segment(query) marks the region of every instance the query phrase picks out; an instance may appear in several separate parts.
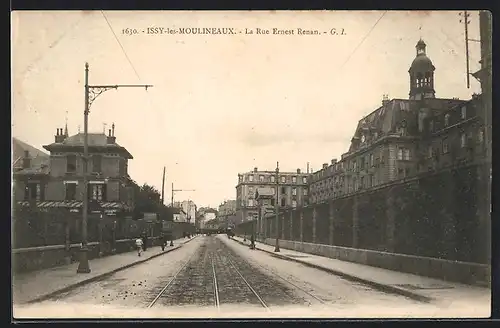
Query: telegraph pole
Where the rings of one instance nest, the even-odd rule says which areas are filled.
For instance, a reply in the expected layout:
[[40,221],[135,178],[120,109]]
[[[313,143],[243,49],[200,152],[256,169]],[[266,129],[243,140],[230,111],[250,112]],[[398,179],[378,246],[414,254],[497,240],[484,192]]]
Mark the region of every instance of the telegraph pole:
[[80,261],[77,269],[77,273],[90,273],[91,271],[89,264],[88,257],[87,224],[88,226],[88,204],[89,200],[88,193],[88,161],[89,157],[88,152],[88,117],[90,110],[90,108],[95,99],[101,94],[109,90],[124,87],[139,87],[147,89],[148,87],[152,87],[152,85],[88,85],[89,75],[89,67],[88,63],[85,63],[85,81],[84,124],[84,145],[83,168],[83,175],[82,220],[82,242],[80,252]]
[[[189,190],[179,189],[174,189],[174,185],[172,182],[171,199],[171,206],[173,210],[174,204],[174,193],[180,191],[196,191],[193,189]],[[174,246],[173,241],[172,239],[170,245],[170,246]]]
[[161,203],[163,206],[164,204],[164,192],[165,176],[165,171],[166,169],[164,165],[163,171],[162,186]]
[[279,162],[277,162],[276,171],[276,175],[275,180],[276,178],[276,199],[275,203],[276,221],[276,239],[275,248],[274,252],[280,252],[279,241]]
[[468,37],[468,24],[470,23],[469,18],[470,14],[466,11],[462,12],[464,13],[459,13],[460,16],[463,17],[460,21],[461,23],[463,19],[463,21],[465,30],[465,42],[466,62],[466,74],[467,88],[470,88],[470,77],[469,56],[469,41],[470,41]]

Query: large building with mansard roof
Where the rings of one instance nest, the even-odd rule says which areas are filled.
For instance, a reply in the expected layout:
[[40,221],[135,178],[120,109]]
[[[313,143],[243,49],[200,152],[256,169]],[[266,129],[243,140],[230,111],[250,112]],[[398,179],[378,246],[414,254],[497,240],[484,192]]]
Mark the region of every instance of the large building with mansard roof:
[[426,43],[420,39],[416,46],[416,55],[409,69],[409,99],[390,99],[384,95],[381,106],[360,120],[354,132],[348,151],[341,155],[340,160],[335,159],[323,165],[322,169],[312,174],[309,185],[310,203],[320,203],[352,194],[364,189],[376,188],[399,179],[407,179],[426,172],[438,170],[447,166],[459,165],[478,160],[483,156],[485,147],[483,143],[484,135],[481,117],[481,96],[474,95],[469,101],[436,97],[434,81],[435,68],[426,52]]

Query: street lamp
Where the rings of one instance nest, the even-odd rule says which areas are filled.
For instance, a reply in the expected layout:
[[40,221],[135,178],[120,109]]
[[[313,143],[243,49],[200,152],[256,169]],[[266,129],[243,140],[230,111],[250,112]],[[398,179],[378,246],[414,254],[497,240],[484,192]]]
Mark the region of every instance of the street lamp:
[[276,173],[276,178],[275,176],[276,184],[276,199],[275,203],[276,221],[276,241],[275,248],[274,252],[280,252],[279,241],[279,162],[277,162]]
[[121,87],[143,87],[147,90],[148,87],[152,87],[152,85],[98,85],[92,86],[88,84],[89,72],[89,67],[88,63],[85,63],[85,92],[84,125],[84,144],[83,167],[83,181],[82,214],[82,242],[80,252],[80,261],[77,269],[77,273],[90,273],[91,271],[89,264],[88,257],[87,235],[88,215],[88,156],[88,118],[90,107],[95,99],[101,94],[112,89],[117,89]]

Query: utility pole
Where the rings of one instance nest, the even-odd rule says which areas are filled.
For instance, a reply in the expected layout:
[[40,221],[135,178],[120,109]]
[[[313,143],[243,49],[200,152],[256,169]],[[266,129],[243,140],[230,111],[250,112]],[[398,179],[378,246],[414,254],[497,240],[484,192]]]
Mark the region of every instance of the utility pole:
[[152,85],[88,85],[89,75],[89,67],[88,63],[85,63],[85,83],[84,124],[84,145],[83,168],[83,189],[82,202],[83,200],[82,209],[82,242],[80,252],[80,261],[77,269],[77,273],[90,273],[91,271],[88,259],[87,233],[88,215],[88,204],[89,200],[88,191],[88,161],[89,157],[88,152],[88,117],[91,105],[99,95],[109,90],[124,87],[139,87],[147,89],[148,87],[152,87]]
[[[173,210],[174,204],[174,193],[180,191],[197,191],[193,189],[189,190],[179,189],[174,189],[174,185],[172,182],[171,199],[171,206]],[[173,240],[171,240],[170,246],[173,246]]]
[[468,37],[468,24],[470,23],[469,18],[470,14],[466,11],[462,12],[458,14],[462,17],[460,20],[461,24],[462,22],[464,23],[465,33],[465,43],[466,63],[466,74],[467,88],[470,88],[470,77],[469,56],[469,41],[479,41],[477,40],[470,40]]
[[161,200],[161,204],[164,205],[164,192],[165,176],[165,171],[166,169],[164,165],[163,171],[162,186]]
[[276,171],[276,178],[275,176],[276,184],[276,199],[275,203],[276,221],[276,239],[275,248],[274,252],[280,252],[279,241],[279,162],[277,162]]

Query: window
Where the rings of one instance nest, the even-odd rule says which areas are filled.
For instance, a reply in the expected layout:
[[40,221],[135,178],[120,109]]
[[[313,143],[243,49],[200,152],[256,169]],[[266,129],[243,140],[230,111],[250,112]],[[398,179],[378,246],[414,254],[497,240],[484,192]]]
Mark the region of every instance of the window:
[[445,154],[449,152],[448,144],[447,139],[444,139],[442,142],[442,150],[443,154]]
[[462,119],[466,119],[466,113],[467,111],[466,106],[462,106],[461,111],[461,117]]
[[271,176],[271,182],[274,183],[275,181],[275,176],[273,176],[275,175]]
[[399,148],[398,150],[397,159],[399,160],[403,160],[403,148]]
[[89,194],[89,198],[90,200],[101,201],[105,201],[106,199],[106,185],[104,184],[89,184],[88,189]]
[[296,200],[292,200],[292,207],[295,207],[293,208],[297,207],[297,201]]
[[375,175],[371,175],[371,185],[372,187],[376,185],[376,182]]
[[297,195],[297,188],[292,188],[292,195],[295,196]]
[[259,176],[259,181],[262,182],[264,182],[264,176],[262,175]]
[[357,191],[358,189],[358,183],[356,178],[354,176],[353,181],[353,185],[354,191]]
[[275,199],[273,198],[270,200],[271,206],[275,206]]
[[285,187],[281,187],[281,194],[286,194],[286,188]]
[[65,199],[68,200],[76,200],[77,183],[66,183],[66,195]]
[[254,204],[253,203],[253,199],[249,199],[248,202],[248,206],[252,207]]
[[353,168],[353,170],[356,170],[357,166],[357,162],[355,161],[352,162]]
[[248,176],[249,182],[253,182],[253,175],[250,175]]
[[292,178],[292,183],[296,184],[295,183],[297,182],[297,178],[298,177],[294,176]]
[[481,127],[481,129],[479,129],[478,134],[478,141],[479,143],[483,143],[484,141],[484,131]]
[[254,188],[250,186],[248,189],[249,193],[249,195],[253,195],[254,191]]
[[41,186],[39,183],[32,183],[28,182],[26,185],[24,199],[27,200],[43,200]]
[[369,160],[370,166],[372,166],[373,168],[374,164],[374,155],[372,154],[370,154]]
[[403,151],[403,159],[406,160],[410,160],[410,150],[406,148]]
[[276,190],[274,187],[269,188],[271,189],[273,194],[275,194]]
[[307,183],[307,179],[308,178],[304,177],[303,176],[302,181],[305,185]]
[[102,171],[102,156],[100,155],[93,155],[92,158],[92,172],[99,173]]
[[467,139],[466,134],[461,134],[461,146],[462,148],[466,147]]
[[364,188],[364,177],[360,177],[360,187],[361,189]]
[[306,189],[303,190],[303,195],[306,196],[308,195],[308,190]]
[[76,172],[76,155],[68,155],[66,159],[67,161],[67,172],[73,173]]
[[240,174],[238,178],[239,178],[239,181],[240,183],[243,182],[243,178]]
[[286,182],[286,177],[284,176],[281,177],[281,182],[284,183]]
[[281,200],[281,206],[286,206],[286,200],[287,199],[283,198]]
[[428,156],[430,159],[433,155],[433,150],[432,146],[429,146],[428,149]]
[[444,117],[444,123],[446,127],[447,125],[448,127],[449,123],[450,114],[446,114]]

